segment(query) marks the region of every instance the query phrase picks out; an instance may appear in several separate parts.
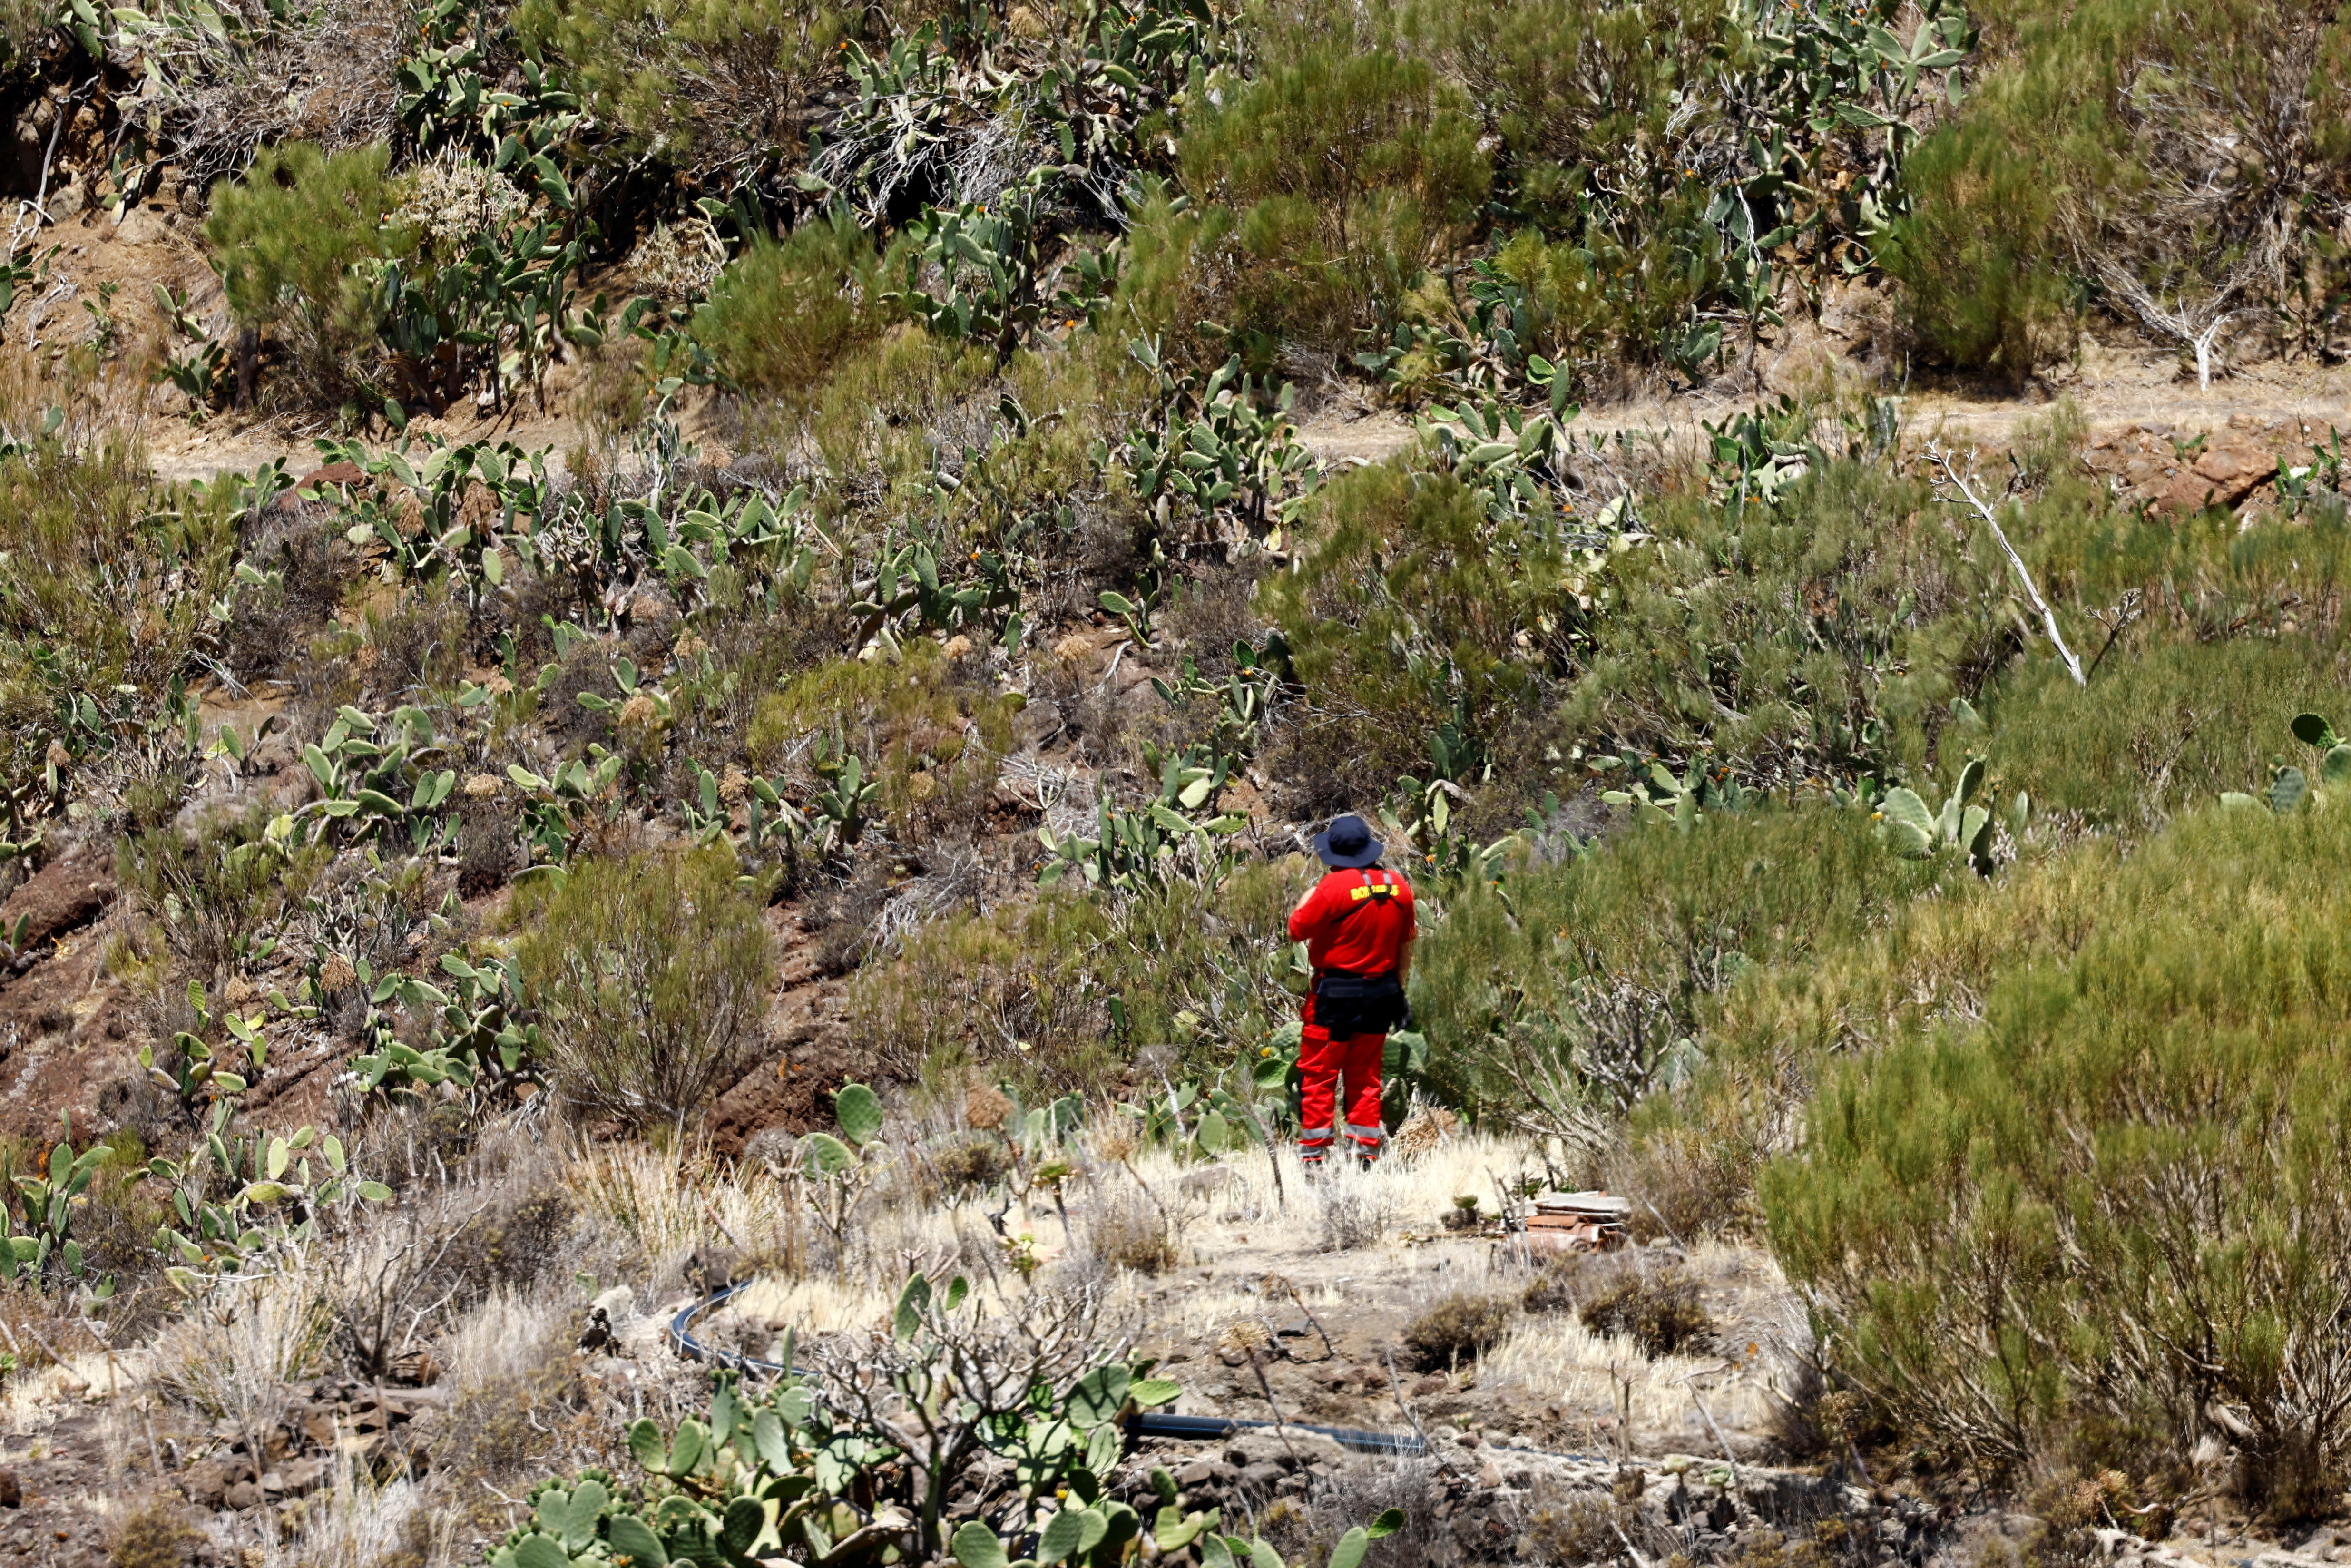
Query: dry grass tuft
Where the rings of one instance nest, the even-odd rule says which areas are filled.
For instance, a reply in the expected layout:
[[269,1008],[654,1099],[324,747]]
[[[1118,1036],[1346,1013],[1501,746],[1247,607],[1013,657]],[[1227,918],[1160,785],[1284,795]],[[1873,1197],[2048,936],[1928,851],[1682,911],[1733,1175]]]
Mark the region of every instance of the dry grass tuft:
[[1086,1244],[1092,1255],[1106,1264],[1144,1276],[1159,1276],[1178,1267],[1182,1259],[1170,1215],[1146,1195],[1115,1191],[1099,1206],[1086,1233]]
[[1477,1358],[1505,1338],[1517,1315],[1511,1301],[1502,1295],[1457,1291],[1424,1312],[1405,1330],[1403,1340],[1425,1369],[1441,1369]]
[[183,1506],[166,1493],[152,1496],[121,1521],[115,1532],[108,1559],[112,1568],[182,1568],[206,1537],[189,1522]]
[[1597,1333],[1629,1337],[1651,1359],[1707,1350],[1715,1339],[1715,1323],[1702,1301],[1698,1284],[1673,1269],[1651,1273],[1625,1268],[1582,1302],[1577,1314],[1585,1327]]
[[309,1374],[329,1341],[332,1322],[324,1286],[308,1256],[296,1253],[277,1270],[248,1275],[223,1275],[157,1335],[155,1375],[167,1390],[211,1416],[256,1433],[282,1401],[284,1386]]

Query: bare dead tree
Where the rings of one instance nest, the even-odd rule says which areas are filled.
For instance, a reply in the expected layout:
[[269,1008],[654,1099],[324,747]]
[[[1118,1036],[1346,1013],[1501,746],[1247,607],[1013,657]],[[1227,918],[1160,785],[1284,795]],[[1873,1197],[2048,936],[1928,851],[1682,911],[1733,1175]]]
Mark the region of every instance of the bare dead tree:
[[2199,391],[2210,391],[2219,340],[2230,324],[2251,311],[2230,307],[2252,279],[2255,268],[2242,261],[2210,290],[2190,287],[2164,294],[2153,288],[2125,269],[2109,262],[2101,266],[2101,275],[2113,296],[2124,302],[2147,329],[2174,337],[2195,352]]
[[1031,1393],[1040,1387],[1063,1389],[1081,1375],[1122,1360],[1129,1342],[1123,1324],[1108,1319],[1102,1291],[1092,1281],[1061,1288],[990,1290],[994,1301],[966,1301],[953,1285],[934,1294],[926,1280],[903,1298],[897,1322],[804,1343],[799,1359],[814,1373],[824,1403],[862,1426],[892,1435],[914,1469],[923,1540],[935,1550],[950,1487],[973,1465],[998,1421],[1032,1412]]

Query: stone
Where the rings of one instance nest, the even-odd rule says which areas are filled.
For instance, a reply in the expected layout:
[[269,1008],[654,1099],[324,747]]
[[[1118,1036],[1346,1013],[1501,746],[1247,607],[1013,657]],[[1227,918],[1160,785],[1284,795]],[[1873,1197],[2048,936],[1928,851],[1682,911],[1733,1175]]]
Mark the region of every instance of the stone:
[[151,205],[141,204],[128,212],[117,226],[116,242],[123,246],[141,246],[160,243],[168,232],[165,215]]
[[1449,1385],[1446,1377],[1440,1374],[1430,1374],[1416,1381],[1408,1391],[1413,1397],[1426,1397],[1445,1393]]
[[287,1496],[299,1496],[316,1490],[326,1482],[328,1476],[328,1462],[325,1458],[313,1457],[290,1462],[282,1471],[279,1490]]
[[108,858],[94,851],[78,848],[40,869],[0,905],[0,929],[13,934],[20,918],[25,922],[24,936],[17,947],[27,952],[93,922],[114,899],[117,890]]
[[262,1490],[254,1481],[240,1481],[227,1489],[224,1500],[229,1510],[241,1511],[258,1506],[262,1500]]
[[1200,1458],[1185,1466],[1174,1474],[1179,1485],[1187,1487],[1206,1484],[1214,1477],[1217,1468],[1216,1461],[1207,1458]]
[[21,1483],[14,1469],[0,1469],[0,1508],[12,1510],[21,1508],[24,1500]]
[[2208,507],[2233,508],[2277,473],[2275,456],[2247,443],[2232,442],[2200,453],[2193,465],[2172,475],[2155,499],[2158,509],[2170,516],[2189,516]]
[[202,1461],[189,1468],[180,1478],[178,1483],[183,1494],[191,1503],[203,1508],[217,1510],[223,1506],[226,1491],[237,1478],[228,1464],[220,1459]]

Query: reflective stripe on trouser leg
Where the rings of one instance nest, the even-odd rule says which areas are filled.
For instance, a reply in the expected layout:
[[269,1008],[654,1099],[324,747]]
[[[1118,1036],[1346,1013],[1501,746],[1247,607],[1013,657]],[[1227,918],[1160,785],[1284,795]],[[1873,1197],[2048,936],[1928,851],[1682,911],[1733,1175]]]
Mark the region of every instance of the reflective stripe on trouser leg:
[[1385,1035],[1355,1036],[1344,1042],[1344,1133],[1351,1146],[1361,1157],[1375,1157],[1385,1139],[1382,1113],[1382,1073]]

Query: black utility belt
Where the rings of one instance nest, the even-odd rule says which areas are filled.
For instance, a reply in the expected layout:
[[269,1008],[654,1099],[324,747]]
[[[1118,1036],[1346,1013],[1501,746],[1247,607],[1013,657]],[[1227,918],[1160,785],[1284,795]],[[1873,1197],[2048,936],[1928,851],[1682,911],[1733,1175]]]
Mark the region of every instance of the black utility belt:
[[1334,1040],[1384,1033],[1402,1024],[1407,1016],[1404,988],[1394,971],[1368,976],[1339,971],[1326,971],[1317,976],[1313,983],[1314,1022]]

